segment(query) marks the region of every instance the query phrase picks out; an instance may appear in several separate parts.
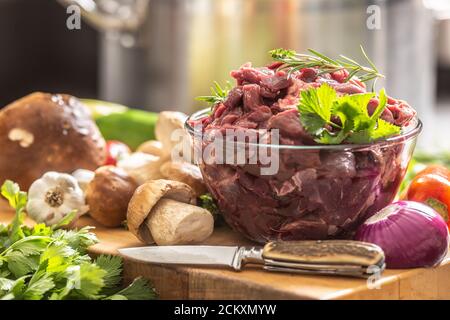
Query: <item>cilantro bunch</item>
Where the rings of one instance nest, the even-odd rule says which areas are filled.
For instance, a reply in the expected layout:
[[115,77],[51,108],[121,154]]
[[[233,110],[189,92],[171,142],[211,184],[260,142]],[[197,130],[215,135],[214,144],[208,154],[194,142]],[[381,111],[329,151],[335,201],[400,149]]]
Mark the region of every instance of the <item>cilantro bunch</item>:
[[300,101],[298,107],[300,115],[300,120],[305,129],[312,135],[317,143],[324,144],[340,144],[344,142],[348,143],[363,144],[370,143],[379,139],[389,137],[400,133],[401,128],[397,126],[380,119],[380,117],[386,106],[387,102],[386,92],[383,88],[379,93],[379,104],[371,116],[368,112],[367,107],[370,100],[375,97],[375,93],[369,93],[338,96],[334,88],[325,83],[318,88],[314,88],[301,92]]
[[59,228],[69,224],[76,213],[69,214],[58,226],[48,227],[43,224],[37,224],[32,227],[26,227],[24,223],[27,194],[21,191],[18,185],[10,181],[6,181],[1,188],[1,193],[16,211],[15,219],[8,225],[0,225],[0,299],[5,300],[18,299],[37,300],[48,299],[52,300],[71,299],[155,299],[155,292],[144,279],[138,278],[126,288],[121,288],[122,259],[120,257],[102,255],[93,261],[87,253],[87,248],[99,241],[91,231],[92,227],[85,227],[79,230],[64,230]]

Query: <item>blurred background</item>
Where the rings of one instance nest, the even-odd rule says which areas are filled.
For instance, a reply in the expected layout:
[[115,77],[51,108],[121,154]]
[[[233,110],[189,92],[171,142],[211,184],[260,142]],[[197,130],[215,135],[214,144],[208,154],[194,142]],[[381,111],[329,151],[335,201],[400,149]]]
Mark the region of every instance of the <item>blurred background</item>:
[[[0,107],[32,91],[65,92],[79,97],[104,99],[137,108],[155,111],[170,109],[190,113],[202,107],[195,96],[208,94],[211,83],[216,80],[221,83],[230,80],[229,71],[250,60],[255,66],[269,63],[268,51],[279,46],[300,51],[312,48],[332,56],[343,54],[363,61],[358,47],[361,43],[387,80],[378,84],[387,88],[389,95],[406,100],[418,110],[426,126],[420,141],[422,147],[450,148],[450,100],[450,0],[95,0],[0,0]],[[83,16],[80,29],[69,30],[65,23],[71,14],[66,11],[67,7],[76,4]]]

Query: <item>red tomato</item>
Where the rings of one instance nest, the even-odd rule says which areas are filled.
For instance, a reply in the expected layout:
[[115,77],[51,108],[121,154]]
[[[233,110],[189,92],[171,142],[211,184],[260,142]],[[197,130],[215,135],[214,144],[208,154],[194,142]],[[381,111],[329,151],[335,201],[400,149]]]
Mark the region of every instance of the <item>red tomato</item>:
[[438,165],[429,165],[424,169],[418,172],[416,176],[417,177],[428,174],[436,174],[446,178],[449,180],[450,180],[450,170],[445,167],[446,166]]
[[129,155],[131,152],[130,148],[125,144],[119,141],[111,140],[112,141],[107,141],[106,145],[106,149],[107,155],[104,165],[113,165],[113,166],[117,165],[117,161],[124,157],[125,156]]
[[424,203],[429,205],[436,209],[446,220],[450,228],[450,222],[448,218],[450,206],[450,171],[444,167],[440,166],[430,166],[418,173],[409,186],[407,194],[407,199],[410,200]]

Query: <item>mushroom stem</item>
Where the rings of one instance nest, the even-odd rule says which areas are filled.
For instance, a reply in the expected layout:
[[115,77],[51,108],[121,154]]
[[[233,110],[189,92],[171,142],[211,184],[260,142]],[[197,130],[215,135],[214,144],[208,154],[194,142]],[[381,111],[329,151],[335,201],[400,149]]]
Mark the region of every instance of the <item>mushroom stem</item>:
[[193,205],[184,203],[169,199],[160,199],[153,209],[151,216],[147,219],[146,223],[157,245],[163,245],[190,244],[201,242],[210,236],[213,231],[213,217],[207,210]]

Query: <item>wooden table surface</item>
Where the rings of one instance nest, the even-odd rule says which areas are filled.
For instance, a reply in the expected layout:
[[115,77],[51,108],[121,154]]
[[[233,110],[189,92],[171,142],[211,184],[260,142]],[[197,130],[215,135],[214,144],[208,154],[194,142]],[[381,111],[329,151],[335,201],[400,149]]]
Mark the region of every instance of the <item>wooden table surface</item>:
[[[129,281],[138,276],[142,276],[152,281],[162,299],[450,299],[450,256],[439,267],[424,269],[394,270],[386,270],[378,283],[379,289],[369,289],[365,279],[324,276],[307,276],[303,275],[265,272],[255,268],[251,268],[238,272],[224,269],[153,265],[129,260],[124,260],[124,273],[125,281]],[[90,249],[91,254],[118,254],[117,249],[122,248],[142,245],[131,233],[123,229],[113,229],[101,227],[89,217],[84,217],[78,222],[77,226],[91,225],[97,227],[94,231],[101,241]],[[247,245],[252,244],[226,227],[216,228],[214,234],[204,243],[214,245]],[[8,222],[13,218],[13,213],[0,204],[0,223]]]

